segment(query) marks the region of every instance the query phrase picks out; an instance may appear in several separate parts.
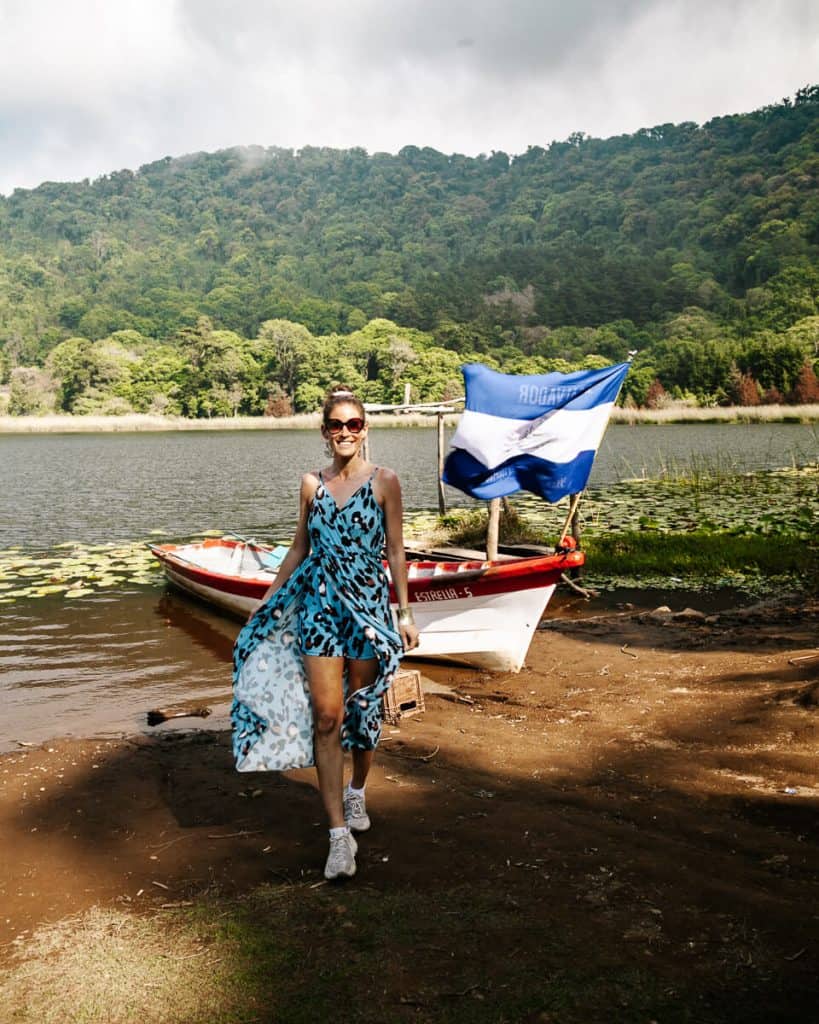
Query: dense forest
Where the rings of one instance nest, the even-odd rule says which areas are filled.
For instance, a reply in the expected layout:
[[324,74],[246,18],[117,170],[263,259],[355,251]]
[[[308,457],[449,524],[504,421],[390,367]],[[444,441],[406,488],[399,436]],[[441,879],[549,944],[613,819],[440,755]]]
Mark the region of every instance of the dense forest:
[[399,400],[408,381],[416,401],[460,394],[459,364],[474,358],[511,373],[604,365],[637,351],[624,399],[641,405],[683,400],[701,405],[819,400],[816,372],[819,347],[819,86],[752,113],[718,117],[705,124],[667,124],[602,141],[579,134],[513,157],[501,152],[472,158],[408,146],[395,155],[348,150],[247,147],[173,158],[79,183],[47,183],[0,199],[0,379],[2,402],[11,413],[155,411],[200,416],[313,410],[330,382],[343,379],[372,401]]

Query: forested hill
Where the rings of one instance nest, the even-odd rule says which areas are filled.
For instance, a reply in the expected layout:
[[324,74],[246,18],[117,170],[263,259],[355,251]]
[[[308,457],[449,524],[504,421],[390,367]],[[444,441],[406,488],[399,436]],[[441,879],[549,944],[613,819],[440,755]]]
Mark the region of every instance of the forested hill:
[[[58,382],[65,377],[65,359],[49,359],[49,352],[70,338],[74,347],[112,339],[139,361],[153,348],[180,353],[193,335],[233,333],[249,344],[271,319],[304,325],[301,339],[360,335],[371,319],[403,326],[411,350],[442,349],[458,357],[482,354],[504,368],[531,372],[596,355],[607,361],[639,348],[636,397],[656,375],[666,387],[724,399],[730,374],[751,376],[764,392],[792,388],[801,366],[819,344],[819,209],[819,87],[809,87],[791,99],[752,113],[716,118],[704,125],[668,124],[601,141],[581,135],[512,157],[500,152],[473,158],[407,146],[396,155],[308,147],[299,151],[253,147],[175,158],[76,184],[47,183],[0,199],[0,372],[7,379],[15,367],[46,365]],[[232,405],[258,411],[268,384],[291,398],[299,381],[250,346],[240,354],[259,363],[256,382]],[[386,379],[370,355],[369,364],[347,367],[366,380]],[[138,408],[141,402],[122,390],[123,400]],[[58,402],[70,408],[64,387]]]

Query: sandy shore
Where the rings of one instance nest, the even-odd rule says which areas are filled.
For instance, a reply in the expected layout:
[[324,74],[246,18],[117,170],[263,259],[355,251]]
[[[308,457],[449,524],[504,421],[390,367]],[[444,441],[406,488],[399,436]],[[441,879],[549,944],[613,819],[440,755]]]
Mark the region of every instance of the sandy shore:
[[[402,896],[424,934],[424,948],[448,949],[455,920],[445,915],[454,891],[477,904],[492,892],[503,905],[503,954],[482,959],[477,973],[464,950],[427,958],[415,990],[449,992],[469,987],[487,993],[512,970],[505,957],[523,958],[531,972],[568,972],[581,949],[590,974],[646,972],[667,989],[691,984],[719,1008],[696,1014],[696,1020],[809,1021],[819,992],[816,958],[819,950],[819,649],[819,600],[799,601],[713,615],[641,613],[628,608],[549,622],[537,633],[522,673],[490,676],[456,668],[446,677],[452,692],[427,696],[427,712],[386,731],[368,790],[374,829],[360,839],[359,876],[340,901],[351,912],[379,893],[383,902]],[[239,777],[232,769],[226,732],[177,730],[158,737],[54,742],[0,757],[3,783],[0,799],[0,940],[10,992],[37,929],[69,919],[79,927],[91,907],[150,917],[166,907],[194,906],[209,893],[242,900],[265,884],[339,920],[320,890],[325,841],[313,772]],[[406,1009],[407,976],[398,970],[369,974],[369,996]],[[533,1021],[643,1020],[599,1014],[530,1017]],[[415,957],[399,927],[385,956]],[[541,931],[548,921],[564,938],[550,945]],[[405,1019],[441,1020],[432,1011]]]

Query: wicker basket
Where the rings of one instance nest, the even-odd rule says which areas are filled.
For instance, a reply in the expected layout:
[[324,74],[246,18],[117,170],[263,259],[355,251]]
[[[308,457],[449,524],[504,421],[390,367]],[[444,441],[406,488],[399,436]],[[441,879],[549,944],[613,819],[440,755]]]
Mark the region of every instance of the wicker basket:
[[403,718],[408,717],[421,713],[425,710],[424,698],[421,683],[421,673],[416,670],[402,670],[397,673],[391,686],[384,695],[383,702],[383,716],[385,723],[396,724]]

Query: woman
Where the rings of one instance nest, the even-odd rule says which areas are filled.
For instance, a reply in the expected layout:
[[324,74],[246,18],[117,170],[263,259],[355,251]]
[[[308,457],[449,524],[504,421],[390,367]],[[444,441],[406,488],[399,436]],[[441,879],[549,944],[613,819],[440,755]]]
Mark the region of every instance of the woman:
[[[234,653],[234,752],[239,770],[282,770],[316,764],[320,792],[330,827],[330,848],[324,874],[327,879],[354,876],[357,845],[351,831],[364,831],[371,827],[365,804],[365,785],[380,732],[381,697],[391,684],[402,652],[418,645],[418,634],[409,605],[403,538],[401,488],[394,471],[370,464],[361,453],[368,429],[364,407],[347,387],[335,387],[324,402],[321,431],[333,460],[326,469],[305,474],[301,481],[299,518],[293,543],[261,605],[238,636]],[[397,633],[391,622],[388,580],[381,561],[383,544],[399,606]],[[353,771],[349,786],[343,788],[343,750],[352,750]]]

